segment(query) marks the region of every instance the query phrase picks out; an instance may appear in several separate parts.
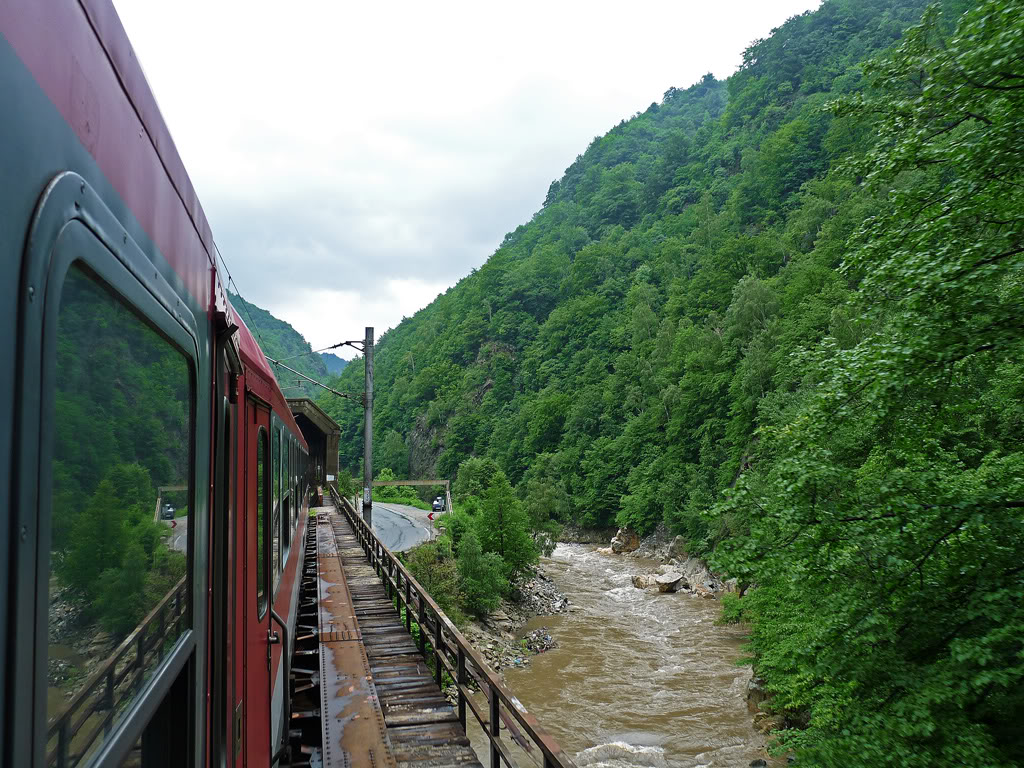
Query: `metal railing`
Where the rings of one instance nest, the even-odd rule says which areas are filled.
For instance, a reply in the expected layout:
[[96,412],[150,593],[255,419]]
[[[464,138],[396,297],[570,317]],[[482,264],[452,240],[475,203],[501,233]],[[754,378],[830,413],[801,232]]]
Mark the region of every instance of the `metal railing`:
[[[419,627],[418,644],[420,653],[426,657],[428,640],[434,652],[434,679],[443,688],[444,673],[448,674],[457,688],[458,719],[465,731],[467,723],[467,709],[472,712],[489,741],[489,768],[501,768],[502,763],[512,768],[519,768],[507,744],[502,742],[500,733],[503,722],[511,739],[538,765],[548,768],[575,768],[572,760],[502,683],[500,679],[395,555],[383,544],[355,511],[348,499],[343,499],[332,487],[331,492],[335,505],[345,514],[352,525],[367,558],[384,584],[386,593],[400,614],[404,606],[406,630],[411,634],[414,620]],[[477,683],[487,700],[486,712],[475,700],[469,685],[471,679]]]
[[[90,751],[100,735],[108,736],[113,728],[116,714],[140,693],[146,680],[146,673],[165,658],[165,638],[181,636],[187,616],[187,575],[170,590],[142,621],[118,646],[109,658],[91,674],[84,684],[59,713],[49,719],[46,744],[57,741],[46,753],[46,765],[58,768],[74,768]],[[102,713],[101,717],[83,737],[79,734],[93,716]]]

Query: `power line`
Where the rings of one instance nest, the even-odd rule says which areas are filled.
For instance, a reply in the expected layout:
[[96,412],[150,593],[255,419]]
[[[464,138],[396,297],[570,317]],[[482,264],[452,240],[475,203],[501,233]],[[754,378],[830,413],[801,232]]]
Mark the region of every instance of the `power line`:
[[279,360],[268,357],[266,358],[272,363],[278,365],[286,370],[299,376],[303,379],[332,393],[340,397],[352,400],[364,404],[364,396],[355,395],[339,392],[294,369],[282,364]]
[[215,253],[220,259],[228,278],[228,286],[234,286],[235,294],[242,300],[243,308],[249,321],[250,328],[255,332],[260,342],[261,351],[264,346],[264,342],[260,333],[248,309],[248,305],[229,270],[225,259],[219,249],[219,246],[214,242]]
[[[261,350],[268,361],[302,377],[312,383],[322,387],[339,396],[355,400],[361,399],[354,396],[338,392],[303,374],[289,367],[282,364],[280,360],[275,360],[267,355],[265,351],[265,343],[248,309],[248,305],[229,270],[226,260],[220,251],[218,245],[214,242],[215,253],[220,260],[228,277],[228,286],[234,286],[235,294],[240,298],[251,328],[259,340]],[[344,341],[316,351],[317,352],[325,351],[347,345],[361,351],[362,340],[356,341]],[[315,353],[312,351],[284,359],[288,360]]]
[[320,349],[301,353],[297,355],[285,358],[281,358],[279,362],[282,361],[292,360],[306,355],[315,354],[338,348],[347,345],[361,351],[357,344],[362,343],[357,341],[345,341]]

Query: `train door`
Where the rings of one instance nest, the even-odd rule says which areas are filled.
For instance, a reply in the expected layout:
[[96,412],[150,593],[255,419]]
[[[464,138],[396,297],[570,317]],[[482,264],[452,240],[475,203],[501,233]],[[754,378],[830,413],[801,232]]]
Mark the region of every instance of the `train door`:
[[215,440],[212,511],[210,519],[210,556],[211,586],[209,599],[210,621],[210,641],[208,671],[210,697],[209,746],[211,768],[233,765],[237,743],[240,738],[241,723],[235,712],[234,701],[237,641],[233,633],[237,595],[234,565],[237,549],[235,535],[235,480],[237,469],[236,423],[237,379],[242,369],[233,337],[235,327],[225,324],[217,336],[217,348],[215,356]]
[[271,644],[275,636],[271,630],[270,550],[271,486],[272,475],[270,433],[270,410],[264,403],[250,397],[247,402],[246,520],[245,531],[246,586],[242,596],[246,604],[245,643],[245,694],[243,700],[245,763],[249,766],[269,765],[271,752],[271,691],[270,658]]

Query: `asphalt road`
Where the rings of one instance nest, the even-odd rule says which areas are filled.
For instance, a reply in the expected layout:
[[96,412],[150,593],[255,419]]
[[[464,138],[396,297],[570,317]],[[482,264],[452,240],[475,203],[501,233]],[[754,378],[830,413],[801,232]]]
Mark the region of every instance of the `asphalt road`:
[[175,526],[171,526],[172,520],[162,520],[163,523],[172,528],[171,533],[167,541],[171,549],[183,552],[187,552],[188,533],[188,516],[174,519]]
[[[411,506],[376,502],[373,506],[373,528],[384,544],[394,552],[404,551],[428,540],[433,525],[427,518],[428,512]],[[175,524],[167,541],[171,549],[183,552],[187,552],[188,530],[188,517],[182,517],[175,520]],[[164,524],[171,528],[171,520],[163,520]]]
[[373,529],[384,544],[393,552],[405,551],[429,539],[432,523],[427,519],[428,512],[414,507],[398,504],[375,502],[372,508],[372,517]]

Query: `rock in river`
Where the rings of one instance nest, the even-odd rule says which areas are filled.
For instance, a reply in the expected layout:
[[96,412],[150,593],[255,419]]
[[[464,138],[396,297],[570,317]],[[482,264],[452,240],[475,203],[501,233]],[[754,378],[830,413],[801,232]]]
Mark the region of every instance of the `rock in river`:
[[[656,576],[655,578],[659,591],[663,593],[670,592],[675,592],[683,580],[683,575],[674,571]],[[688,586],[684,584],[684,589]]]
[[631,581],[634,587],[640,589],[644,589],[658,585],[657,584],[657,574],[635,574],[631,576]]
[[611,548],[614,553],[618,554],[632,552],[638,549],[640,545],[640,540],[636,533],[627,528],[620,528],[611,542]]

